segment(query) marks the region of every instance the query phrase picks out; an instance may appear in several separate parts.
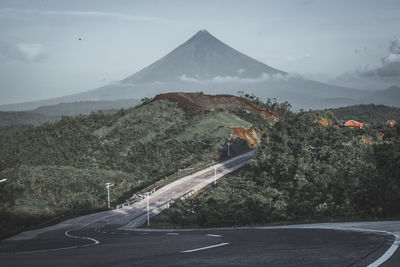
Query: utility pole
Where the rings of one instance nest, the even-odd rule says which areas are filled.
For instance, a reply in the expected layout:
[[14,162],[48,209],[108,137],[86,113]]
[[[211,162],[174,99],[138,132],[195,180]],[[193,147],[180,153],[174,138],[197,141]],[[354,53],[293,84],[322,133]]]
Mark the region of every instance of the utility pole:
[[105,184],[107,189],[108,201],[108,209],[110,209],[110,187],[114,186],[114,184],[112,184],[108,182],[108,183]]

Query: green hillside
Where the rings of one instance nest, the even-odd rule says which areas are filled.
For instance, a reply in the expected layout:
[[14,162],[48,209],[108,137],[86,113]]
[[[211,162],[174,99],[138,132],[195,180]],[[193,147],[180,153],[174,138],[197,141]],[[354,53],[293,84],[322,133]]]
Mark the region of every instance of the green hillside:
[[274,223],[291,223],[340,220],[398,219],[400,215],[400,127],[385,128],[383,124],[356,129],[339,127],[335,124],[325,127],[313,121],[325,118],[335,121],[333,114],[328,111],[288,113],[264,135],[256,156],[250,165],[237,173],[221,180],[216,187],[211,186],[192,199],[177,202],[173,207],[163,212],[158,219],[158,225],[174,227],[209,227],[255,225],[262,225]]
[[7,182],[0,184],[0,219],[2,234],[10,233],[27,225],[34,224],[62,215],[81,214],[106,207],[106,197],[105,182],[111,182],[115,184],[111,191],[111,198],[114,203],[124,200],[141,189],[192,164],[204,161],[218,160],[232,134],[231,126],[250,127],[249,121],[264,121],[266,127],[270,124],[256,113],[246,114],[241,118],[241,112],[232,112],[223,110],[192,113],[186,111],[175,103],[165,100],[147,103],[137,107],[110,114],[97,113],[75,117],[64,117],[58,121],[28,128],[22,132],[0,135],[0,179],[7,178]]

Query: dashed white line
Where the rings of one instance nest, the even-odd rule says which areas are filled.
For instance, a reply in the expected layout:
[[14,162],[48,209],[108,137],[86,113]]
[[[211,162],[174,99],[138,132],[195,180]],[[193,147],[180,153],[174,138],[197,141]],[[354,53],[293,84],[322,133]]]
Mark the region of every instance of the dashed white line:
[[181,251],[181,253],[188,253],[200,251],[209,249],[223,246],[230,244],[229,242],[225,242],[227,243],[222,243],[210,246],[199,248],[189,250]]
[[212,234],[208,234],[205,236],[214,237],[222,237],[222,235]]

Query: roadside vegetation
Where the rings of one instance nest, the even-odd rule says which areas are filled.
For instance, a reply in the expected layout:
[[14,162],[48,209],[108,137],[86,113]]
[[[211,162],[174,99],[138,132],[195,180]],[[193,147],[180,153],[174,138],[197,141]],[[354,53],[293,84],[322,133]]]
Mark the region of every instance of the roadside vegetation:
[[[212,100],[213,109],[195,102],[196,111],[191,110],[189,97],[199,100],[203,94],[186,96],[180,93],[178,100],[185,100],[184,104],[164,99],[154,101],[147,99],[139,106],[107,114],[100,112],[73,117],[65,117],[55,122],[47,122],[38,126],[18,127],[0,131],[0,179],[8,179],[0,185],[0,238],[22,230],[45,225],[68,217],[101,210],[107,208],[105,182],[115,183],[111,190],[111,199],[114,204],[122,202],[141,190],[163,184],[182,175],[179,170],[196,168],[224,158],[227,153],[226,143],[232,138],[233,127],[249,128],[254,125],[262,135],[257,154],[251,165],[220,181],[216,187],[211,186],[193,198],[177,202],[155,219],[158,226],[187,227],[235,226],[314,221],[398,218],[400,214],[400,130],[398,124],[391,128],[385,124],[389,114],[386,109],[379,106],[368,106],[366,111],[353,113],[360,117],[351,117],[350,113],[365,107],[357,107],[328,111],[290,112],[290,103],[279,103],[275,100],[268,99],[264,102],[255,96],[242,94],[239,100],[229,96],[217,97],[203,96]],[[343,127],[343,121],[349,118],[368,123],[362,128]],[[244,141],[234,139],[231,154],[244,152]],[[227,108],[221,108],[218,99],[225,99],[223,103]],[[236,103],[242,108],[234,109]],[[262,114],[259,109],[269,111]]]
[[11,131],[0,132],[0,179],[8,179],[5,183],[0,183],[0,235],[4,236],[27,227],[48,221],[58,217],[73,216],[106,208],[106,194],[105,183],[110,182],[116,184],[111,190],[111,199],[113,203],[119,203],[130,197],[135,193],[160,180],[196,163],[218,160],[226,153],[226,143],[230,138],[233,130],[228,127],[249,127],[253,121],[260,121],[258,113],[247,113],[241,119],[241,113],[222,110],[191,113],[180,107],[174,102],[164,100],[151,102],[146,101],[141,106],[122,110],[112,114],[105,114],[100,112],[74,117],[64,117],[58,121]]
[[164,211],[156,221],[156,225],[174,227],[205,227],[259,225],[278,223],[284,223],[341,220],[379,219],[398,218],[400,214],[400,130],[398,124],[392,128],[385,127],[385,121],[362,128],[352,128],[342,127],[331,111],[309,111],[311,112],[287,113],[268,131],[264,134],[256,156],[252,161],[251,165],[228,177],[221,180],[216,187],[212,186],[202,192],[194,198],[176,202],[170,209]]

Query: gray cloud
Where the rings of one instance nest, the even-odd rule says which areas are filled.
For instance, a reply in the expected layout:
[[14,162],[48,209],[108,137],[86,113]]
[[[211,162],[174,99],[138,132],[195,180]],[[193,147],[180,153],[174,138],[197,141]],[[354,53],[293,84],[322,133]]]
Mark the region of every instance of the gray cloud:
[[289,80],[293,78],[301,78],[301,76],[297,74],[289,74],[283,75],[279,73],[275,74],[271,74],[263,73],[260,77],[256,78],[243,78],[236,76],[215,76],[214,78],[205,80],[200,80],[193,77],[190,77],[185,74],[182,75],[178,77],[178,80],[187,82],[204,83],[231,83],[235,82],[244,83],[257,83],[266,81],[271,80]]
[[11,46],[0,47],[0,60],[20,60],[28,62],[38,62],[42,60],[46,57],[46,50],[44,46],[40,44],[36,43],[18,43]]
[[115,19],[134,20],[160,20],[157,17],[141,16],[128,15],[116,12],[89,11],[85,11],[63,10],[52,10],[30,9],[2,8],[4,9],[0,9],[0,15],[20,15],[18,14],[27,15],[25,14],[34,15],[65,16],[80,16],[98,18],[111,18]]
[[385,78],[388,77],[400,77],[400,38],[399,38],[392,41],[388,49],[389,53],[381,59],[382,63],[382,66],[373,68],[368,67],[364,67],[359,73],[363,76],[376,76]]

